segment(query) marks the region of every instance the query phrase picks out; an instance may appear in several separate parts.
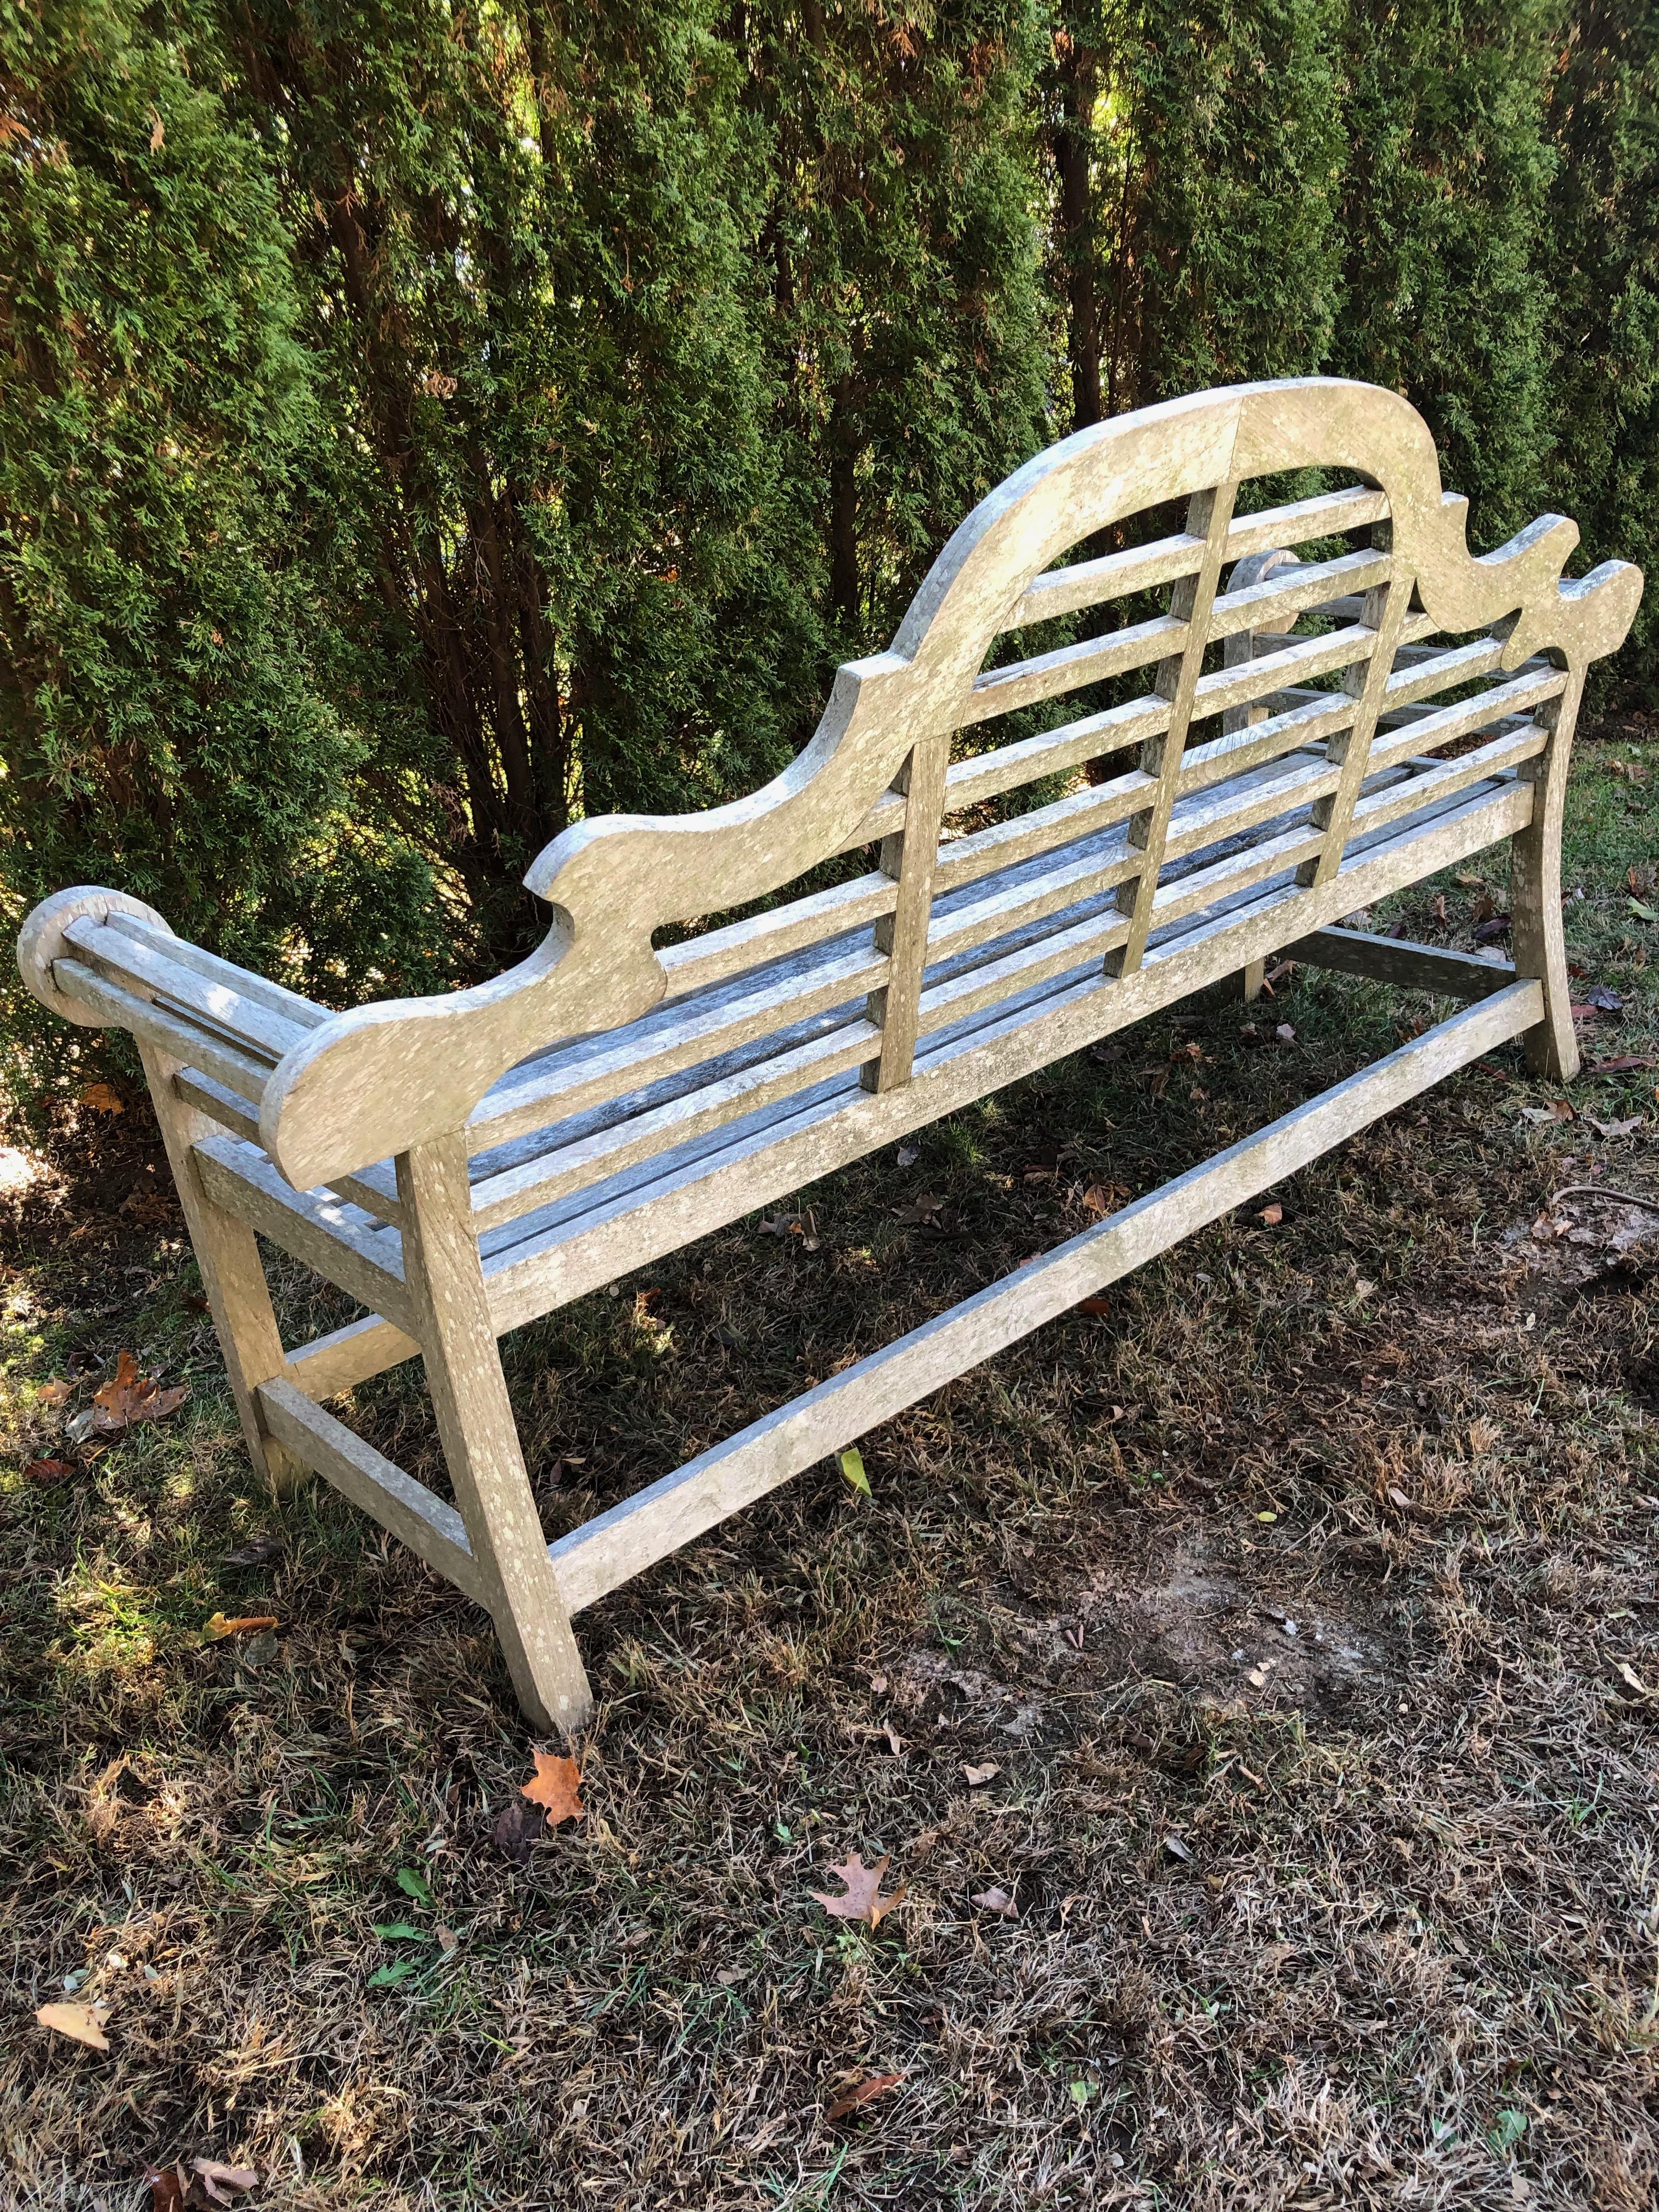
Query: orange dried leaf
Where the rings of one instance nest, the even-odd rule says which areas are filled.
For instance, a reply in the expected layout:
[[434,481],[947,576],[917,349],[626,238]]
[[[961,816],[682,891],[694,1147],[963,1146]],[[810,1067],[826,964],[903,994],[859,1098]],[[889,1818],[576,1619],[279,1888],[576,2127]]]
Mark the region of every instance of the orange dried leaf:
[[1279,1202],[1273,1202],[1260,1211],[1258,1218],[1263,1224],[1270,1227],[1278,1225],[1283,1221],[1283,1207]]
[[549,1825],[556,1826],[567,1820],[581,1819],[584,1809],[579,1793],[580,1776],[577,1762],[574,1759],[549,1753],[537,1748],[533,1754],[537,1769],[532,1779],[521,1786],[520,1795],[544,1808]]
[[79,1094],[80,1101],[99,1113],[113,1115],[125,1112],[125,1102],[112,1086],[106,1083],[99,1082],[86,1085]]
[[45,1483],[58,1481],[73,1475],[77,1471],[74,1464],[57,1458],[39,1458],[28,1462],[22,1471],[27,1480]]
[[119,1434],[132,1425],[161,1419],[176,1409],[189,1394],[184,1385],[162,1389],[154,1378],[143,1374],[132,1352],[124,1350],[118,1354],[116,1376],[94,1394],[91,1428],[102,1434]]
[[908,1884],[902,1883],[895,1893],[884,1897],[879,1892],[891,1855],[884,1855],[873,1868],[865,1868],[860,1854],[852,1852],[842,1864],[830,1867],[829,1874],[845,1886],[842,1895],[811,1893],[831,1917],[861,1922],[875,1929],[885,1915],[901,1903],[908,1893]]
[[100,2015],[101,2009],[82,2002],[53,2002],[39,2007],[35,2015],[38,2023],[54,2033],[68,2037],[100,2051],[107,2051],[111,2046],[103,2032],[103,2021]]
[[903,2073],[896,2072],[869,2077],[845,2092],[829,2106],[824,2115],[826,2121],[835,2122],[901,2083],[906,2077]]
[[216,1612],[204,1625],[202,1632],[204,1644],[211,1644],[234,1635],[276,1630],[280,1624],[276,1616],[256,1616],[227,1617],[221,1612]]
[[55,1408],[65,1404],[72,1394],[74,1385],[64,1380],[55,1378],[40,1386],[36,1395],[40,1404]]

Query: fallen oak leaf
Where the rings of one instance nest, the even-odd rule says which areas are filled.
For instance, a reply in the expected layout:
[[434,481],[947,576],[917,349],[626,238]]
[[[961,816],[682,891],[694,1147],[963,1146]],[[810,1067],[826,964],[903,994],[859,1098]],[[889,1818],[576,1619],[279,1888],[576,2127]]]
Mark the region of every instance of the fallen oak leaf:
[[1591,1127],[1605,1139],[1618,1139],[1630,1134],[1643,1127],[1644,1116],[1638,1115],[1609,1121],[1601,1121],[1591,1115],[1585,1115]]
[[549,1826],[556,1826],[568,1820],[581,1820],[584,1809],[579,1793],[580,1776],[577,1761],[568,1757],[548,1753],[538,1748],[533,1752],[536,1771],[532,1779],[520,1786],[520,1796],[544,1808]]
[[896,2072],[869,2077],[842,2094],[824,2112],[826,2122],[834,2122],[896,2087],[907,2078],[903,2073]]
[[25,1479],[44,1483],[62,1480],[76,1474],[77,1469],[74,1463],[55,1458],[40,1458],[28,1462],[23,1470]]
[[35,1395],[39,1402],[51,1408],[57,1408],[64,1404],[72,1395],[74,1385],[69,1382],[59,1378],[53,1378],[40,1386]]
[[1283,1206],[1276,1201],[1260,1210],[1257,1218],[1266,1226],[1279,1226],[1283,1221]]
[[86,1085],[79,1094],[79,1101],[101,1114],[118,1115],[126,1111],[125,1103],[118,1092],[108,1083],[98,1082]]
[[990,1781],[1001,1771],[995,1762],[988,1761],[978,1765],[964,1764],[962,1771],[970,1788],[977,1788]]
[[94,1394],[89,1428],[102,1434],[118,1435],[132,1425],[159,1420],[177,1409],[189,1394],[184,1385],[163,1389],[154,1378],[143,1374],[132,1352],[124,1350],[118,1354],[116,1376]]
[[1103,1297],[1096,1296],[1084,1298],[1078,1302],[1074,1310],[1088,1317],[1103,1318],[1109,1316],[1112,1310],[1110,1301]]
[[39,2025],[100,2051],[107,2051],[111,2047],[103,2030],[106,2014],[104,2007],[79,2002],[58,2002],[40,2006],[34,2015]]
[[277,1629],[280,1624],[276,1616],[246,1616],[228,1617],[222,1612],[216,1612],[204,1625],[201,1632],[203,1644],[209,1645],[234,1635],[256,1634]]
[[902,1903],[908,1893],[908,1884],[902,1882],[896,1891],[884,1897],[880,1894],[881,1884],[891,1857],[885,1854],[872,1868],[866,1868],[860,1854],[854,1852],[841,1864],[830,1866],[827,1870],[830,1876],[844,1884],[844,1894],[839,1895],[814,1892],[811,1893],[831,1917],[864,1923],[874,1929],[891,1910]]

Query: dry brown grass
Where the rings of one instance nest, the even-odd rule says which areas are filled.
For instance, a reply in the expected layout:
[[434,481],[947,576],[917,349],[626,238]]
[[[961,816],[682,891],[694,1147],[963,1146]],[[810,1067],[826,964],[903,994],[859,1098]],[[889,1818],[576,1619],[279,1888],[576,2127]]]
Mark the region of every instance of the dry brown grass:
[[[866,1441],[870,1501],[824,1468],[586,1615],[582,1637],[604,1702],[585,1752],[587,1818],[514,1866],[491,1839],[529,1754],[483,1618],[322,1490],[278,1510],[253,1494],[176,1223],[121,1207],[154,1183],[139,1115],[63,1146],[11,1237],[7,1462],[0,1483],[7,1674],[0,1833],[10,1996],[0,2031],[0,2158],[20,2205],[136,2206],[141,2161],[207,2153],[260,2169],[259,2205],[1183,2207],[1648,2207],[1659,2176],[1659,1862],[1656,1862],[1655,1218],[1589,1207],[1588,1243],[1532,1234],[1560,1180],[1654,1190],[1652,1073],[1586,1082],[1581,1108],[1649,1119],[1625,1139],[1520,1115],[1547,1095],[1504,1055],[1287,1185],[1281,1224],[1236,1217],[1122,1287],[1105,1319],[1071,1318]],[[1161,1024],[927,1135],[913,1168],[884,1156],[811,1194],[821,1250],[738,1227],[514,1340],[513,1384],[550,1528],[566,1525],[1082,1222],[1091,1182],[1141,1189],[1372,1054],[1428,1005],[1301,976],[1285,1002],[1294,1046],[1243,1038],[1237,1006]],[[196,1394],[175,1422],[119,1442],[80,1480],[40,1485],[17,1470],[58,1432],[34,1386],[127,1344]],[[1632,1000],[1616,1051],[1652,1033],[1620,881],[1644,834],[1601,744],[1580,775],[1575,950]],[[891,1856],[909,1897],[874,1933],[830,1921],[809,1897],[846,1850]],[[364,1426],[430,1475],[430,1426],[406,1377],[358,1394]],[[76,1973],[111,2008],[107,2057],[46,2037],[31,2014]],[[213,1610],[278,1613],[278,1650],[261,1666],[197,1634]],[[840,2090],[878,2071],[905,2080],[842,2123],[823,2118]],[[223,1553],[262,1529],[282,1539],[270,1565],[228,1569]],[[945,1200],[937,1232],[892,1215],[924,1188]],[[456,1931],[455,1949],[371,1932],[395,1922]],[[294,1330],[333,1310],[284,1275]],[[1474,891],[1449,886],[1446,935],[1467,941]],[[1013,1894],[1016,1920],[971,1903],[992,1887]]]

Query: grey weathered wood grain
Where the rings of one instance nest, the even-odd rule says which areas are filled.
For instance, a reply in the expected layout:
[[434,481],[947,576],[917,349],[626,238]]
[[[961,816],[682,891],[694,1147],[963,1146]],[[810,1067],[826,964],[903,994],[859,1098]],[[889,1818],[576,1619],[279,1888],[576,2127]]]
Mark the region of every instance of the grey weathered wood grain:
[[[18,939],[26,987],[68,1020],[124,1028],[139,1041],[248,1440],[273,1475],[318,1468],[490,1609],[521,1704],[538,1725],[580,1726],[591,1702],[568,1613],[762,1492],[1506,1036],[1523,1035],[1530,1065],[1565,1077],[1577,1068],[1559,906],[1559,838],[1571,733],[1587,668],[1628,630],[1642,580],[1618,562],[1564,582],[1574,526],[1551,515],[1476,560],[1421,419],[1395,393],[1316,378],[1200,394],[1097,425],[1037,457],[985,500],[942,550],[888,650],[842,669],[813,743],[763,791],[701,815],[580,822],[538,857],[526,881],[552,912],[547,938],[514,971],[469,991],[335,1013],[175,937],[142,900],[85,885],[42,902]],[[1285,945],[1297,957],[1473,1002],[1413,1045],[710,1453],[548,1551],[507,1402],[496,1335],[1198,990],[1241,977],[1247,994]],[[1507,839],[1514,845],[1515,969],[1343,930],[1340,917]],[[443,1506],[319,1406],[417,1351],[424,1362],[459,1510]],[[295,1253],[369,1309],[362,1319],[285,1352],[259,1268],[255,1232]],[[1364,480],[1267,511],[1237,511],[1259,479],[1313,466]],[[997,641],[1024,626],[1090,611],[1089,636],[1022,658]],[[878,864],[841,885],[788,897],[804,873],[866,847]],[[1144,695],[1080,712],[1076,692],[1155,668]],[[1041,711],[1048,726],[1002,744],[971,734],[1012,710]],[[1145,518],[1178,501],[1187,527],[1135,544]],[[1109,532],[1124,550],[1072,563],[1072,551]],[[1158,589],[1170,597],[1158,616],[1118,604]]]

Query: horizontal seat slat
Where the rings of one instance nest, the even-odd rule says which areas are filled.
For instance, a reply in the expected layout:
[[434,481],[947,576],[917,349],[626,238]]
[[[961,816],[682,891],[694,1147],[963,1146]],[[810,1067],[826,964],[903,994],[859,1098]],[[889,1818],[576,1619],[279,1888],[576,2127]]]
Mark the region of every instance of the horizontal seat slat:
[[781,1027],[882,987],[891,963],[867,944],[766,980],[741,997],[722,998],[707,1007],[688,1008],[681,1021],[662,1027],[638,1025],[589,1040],[589,1048],[543,1076],[497,1096],[495,1110],[487,1119],[476,1112],[469,1124],[469,1145],[477,1152],[659,1081],[685,1067],[707,1060]]
[[805,1083],[873,1058],[881,1046],[878,1025],[861,1017],[817,1038],[583,1139],[472,1184],[473,1226],[482,1231],[545,1203],[607,1171],[615,1172],[711,1127],[756,1110],[803,1087]]

